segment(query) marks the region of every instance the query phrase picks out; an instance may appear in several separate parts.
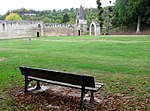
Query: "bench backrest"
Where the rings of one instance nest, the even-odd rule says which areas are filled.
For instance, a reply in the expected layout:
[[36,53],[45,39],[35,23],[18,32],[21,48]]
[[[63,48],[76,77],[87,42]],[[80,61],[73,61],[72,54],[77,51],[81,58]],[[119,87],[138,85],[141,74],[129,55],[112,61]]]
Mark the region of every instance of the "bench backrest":
[[86,87],[92,87],[94,88],[95,86],[94,77],[89,76],[85,75],[72,74],[70,73],[56,71],[44,69],[35,68],[23,67],[19,67],[21,71],[21,72],[23,75],[35,77],[44,79],[51,80],[55,81],[62,82],[75,85],[80,85],[80,86],[84,85]]

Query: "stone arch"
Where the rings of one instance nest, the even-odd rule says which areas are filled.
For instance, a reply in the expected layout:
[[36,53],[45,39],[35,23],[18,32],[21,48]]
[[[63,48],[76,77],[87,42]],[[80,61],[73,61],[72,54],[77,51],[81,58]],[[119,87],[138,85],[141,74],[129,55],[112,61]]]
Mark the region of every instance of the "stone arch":
[[78,30],[77,28],[77,35],[79,36],[83,35],[84,31],[83,28],[79,28]]
[[95,35],[95,31],[94,28],[95,30],[93,23],[91,26],[91,35]]
[[81,30],[78,30],[78,36],[81,36]]
[[38,30],[36,33],[37,38],[38,37],[40,37],[40,32]]
[[74,35],[74,28],[71,24],[71,26],[69,26],[69,34],[67,35]]
[[2,23],[2,28],[5,29],[5,23]]
[[94,23],[93,21],[90,25],[90,30],[89,28],[90,36],[93,35],[95,36],[96,34],[97,36],[96,31],[97,29],[95,21]]
[[38,24],[38,28],[41,28],[41,24]]

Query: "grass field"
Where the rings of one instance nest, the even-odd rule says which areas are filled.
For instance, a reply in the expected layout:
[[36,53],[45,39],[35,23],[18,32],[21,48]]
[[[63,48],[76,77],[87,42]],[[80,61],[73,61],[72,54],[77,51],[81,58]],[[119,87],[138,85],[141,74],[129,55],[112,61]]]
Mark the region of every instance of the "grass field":
[[[148,110],[149,105],[150,93],[150,36],[102,36],[98,37],[86,36],[79,37],[54,37],[32,38],[32,43],[29,43],[27,38],[21,39],[0,40],[0,110],[9,110],[11,109],[16,110],[14,107],[15,101],[12,102],[12,99],[8,96],[9,89],[16,87],[23,87],[24,83],[24,79],[19,70],[17,66],[26,66],[57,70],[71,72],[79,74],[86,74],[94,76],[98,82],[103,82],[107,85],[103,88],[103,93],[108,94],[120,94],[124,93],[128,95],[136,97],[136,101],[137,103],[134,109],[144,107],[144,110]],[[140,104],[144,104],[143,106]]]

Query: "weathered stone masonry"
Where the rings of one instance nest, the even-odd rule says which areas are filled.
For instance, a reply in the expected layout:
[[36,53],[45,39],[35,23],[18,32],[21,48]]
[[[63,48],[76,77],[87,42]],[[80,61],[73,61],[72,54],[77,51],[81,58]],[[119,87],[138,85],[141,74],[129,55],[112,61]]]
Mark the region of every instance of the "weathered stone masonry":
[[43,36],[43,23],[39,21],[9,21],[3,20],[5,21],[0,21],[0,38],[17,38],[28,37],[32,37]]

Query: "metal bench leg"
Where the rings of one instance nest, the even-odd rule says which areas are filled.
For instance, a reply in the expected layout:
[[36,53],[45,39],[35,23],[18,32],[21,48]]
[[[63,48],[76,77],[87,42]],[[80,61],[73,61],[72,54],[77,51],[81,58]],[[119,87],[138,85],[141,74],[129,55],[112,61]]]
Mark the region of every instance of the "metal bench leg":
[[93,104],[94,102],[94,93],[95,92],[91,91],[90,90],[91,94],[90,97],[91,95],[90,99],[90,103]]
[[38,82],[37,80],[37,88],[36,86],[35,90],[40,90],[41,89],[40,84],[39,80]]
[[83,101],[85,94],[85,88],[82,88],[81,95],[80,106],[80,110],[82,111],[83,109]]
[[27,76],[25,74],[25,88],[24,92],[26,95],[29,91],[28,92],[28,87],[29,81]]

